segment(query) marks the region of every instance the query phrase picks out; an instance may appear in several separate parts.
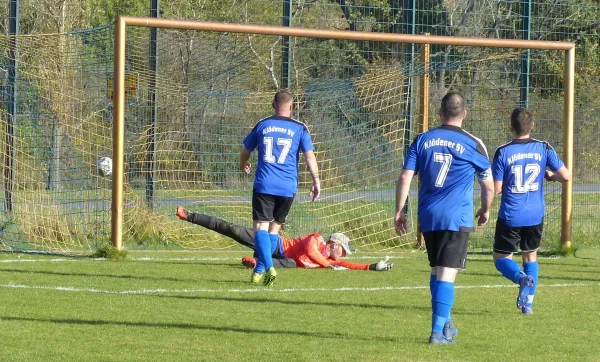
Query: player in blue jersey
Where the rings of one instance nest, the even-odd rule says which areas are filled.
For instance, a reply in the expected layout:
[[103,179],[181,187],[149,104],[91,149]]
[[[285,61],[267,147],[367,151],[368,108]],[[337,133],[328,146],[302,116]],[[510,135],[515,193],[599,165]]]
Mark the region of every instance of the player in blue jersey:
[[271,287],[277,275],[271,257],[277,246],[279,238],[278,234],[281,227],[285,222],[297,191],[298,181],[298,166],[300,150],[302,151],[313,181],[311,189],[312,201],[316,201],[320,194],[320,184],[318,172],[318,168],[311,136],[306,125],[292,118],[293,104],[293,94],[286,90],[280,90],[275,94],[272,105],[275,114],[259,121],[244,139],[240,154],[240,167],[245,173],[250,174],[251,166],[248,160],[253,150],[258,148],[258,158],[255,178],[253,186],[252,209],[255,233],[254,237],[258,260],[251,277],[251,282],[258,283],[264,278],[263,284]]
[[[541,243],[545,207],[543,187],[543,177],[550,181],[568,182],[571,174],[549,143],[529,138],[534,125],[533,117],[531,111],[521,108],[515,108],[511,115],[511,131],[514,136],[513,141],[498,148],[493,158],[492,171],[496,193],[502,193],[494,240],[493,257],[496,268],[502,275],[520,286],[516,305],[525,314],[533,314],[532,305],[538,281],[538,273],[537,250]],[[513,253],[518,251],[519,246],[522,252],[523,270],[512,259]]]
[[420,186],[418,198],[418,221],[424,236],[431,270],[430,281],[432,312],[432,326],[429,344],[454,344],[453,337],[458,333],[451,319],[451,311],[455,297],[454,284],[458,271],[465,269],[469,234],[474,231],[473,193],[474,179],[476,174],[481,186],[481,208],[477,211],[478,225],[483,225],[487,223],[494,192],[489,159],[483,142],[462,129],[462,124],[467,114],[464,98],[458,93],[450,92],[442,98],[440,113],[442,125],[418,135],[410,147],[396,186],[396,209],[394,221],[396,232],[400,235],[407,233],[407,218],[404,211],[411,181],[415,173],[420,176]]

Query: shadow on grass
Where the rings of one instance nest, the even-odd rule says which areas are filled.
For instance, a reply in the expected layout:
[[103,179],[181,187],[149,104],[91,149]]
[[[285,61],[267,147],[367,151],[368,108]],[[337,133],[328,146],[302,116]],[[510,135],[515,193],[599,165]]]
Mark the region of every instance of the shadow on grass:
[[208,296],[195,296],[173,295],[153,295],[154,297],[165,298],[171,298],[189,300],[197,300],[220,301],[231,302],[254,303],[274,303],[286,305],[299,305],[316,306],[333,307],[337,308],[341,307],[362,308],[384,309],[393,310],[412,310],[420,312],[431,312],[431,307],[427,304],[422,306],[418,305],[387,305],[379,304],[357,303],[346,303],[338,301],[334,302],[318,302],[302,300],[282,300],[266,298],[248,298],[230,297]]
[[[301,300],[282,300],[266,298],[225,297],[217,296],[200,296],[153,294],[140,294],[135,296],[179,299],[195,301],[218,301],[229,302],[252,303],[273,303],[296,306],[313,306],[336,307],[362,308],[369,309],[367,308],[390,310],[409,310],[421,313],[431,313],[431,306],[428,299],[423,305],[408,305],[404,304],[394,305],[372,304],[366,303],[346,303],[338,300],[335,302],[320,302]],[[482,311],[478,311],[472,312],[464,310],[457,310],[456,315],[481,315]],[[485,313],[493,313],[490,311],[485,311]]]
[[[553,280],[563,282],[567,281],[576,282],[592,282],[596,283],[600,282],[600,278],[592,279],[594,278],[586,278],[566,277],[564,276],[556,277],[544,274],[540,275],[540,281]],[[503,278],[500,280],[509,281],[503,277],[500,273],[469,273],[465,272],[465,275],[477,276],[498,277]],[[587,273],[587,271],[584,272]]]
[[[593,268],[598,269],[600,265],[597,263],[582,263],[583,260],[588,261],[596,260],[597,259],[585,258],[574,256],[576,257],[564,258],[553,258],[549,260],[537,260],[540,262],[540,266],[547,267],[564,266],[570,268],[578,267],[587,268]],[[478,263],[489,264],[491,268],[495,270],[494,263],[491,258],[489,260],[475,259],[467,259],[467,269],[469,264]],[[512,259],[520,264],[522,263],[521,256],[516,256]]]
[[167,277],[136,276],[132,275],[99,274],[97,273],[74,273],[64,272],[33,270],[9,269],[0,268],[0,272],[29,274],[50,275],[62,276],[71,277],[90,277],[113,278],[131,280],[151,280],[158,281],[181,282],[186,282],[197,283],[199,279],[186,279]]
[[187,330],[201,330],[215,332],[228,332],[253,334],[257,333],[276,336],[286,335],[308,337],[312,338],[333,339],[374,341],[374,340],[386,342],[399,342],[398,338],[374,337],[369,337],[333,332],[322,333],[311,331],[277,330],[270,330],[250,328],[223,327],[191,323],[172,323],[116,321],[104,320],[69,319],[20,317],[6,316],[0,316],[0,320],[6,321],[47,323],[71,325],[80,325],[95,326],[102,325],[130,327],[155,328],[175,328]]
[[172,260],[168,260],[160,261],[162,260],[141,261],[148,264],[156,264],[177,265],[192,265],[216,267],[232,267],[241,268],[241,262],[236,263],[234,264],[230,262],[225,262],[222,260],[195,260],[189,259],[191,260],[178,260],[180,261]]

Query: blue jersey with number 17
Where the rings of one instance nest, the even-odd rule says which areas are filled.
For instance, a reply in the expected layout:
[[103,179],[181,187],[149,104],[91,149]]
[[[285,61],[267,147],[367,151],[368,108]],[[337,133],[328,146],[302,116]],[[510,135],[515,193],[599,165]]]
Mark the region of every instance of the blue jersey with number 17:
[[297,191],[298,179],[298,170],[299,152],[308,152],[314,149],[311,136],[305,124],[291,118],[280,116],[271,116],[259,121],[243,141],[244,146],[251,152],[258,147],[258,157],[254,187],[257,192],[278,196],[293,197]]
[[495,181],[503,181],[501,202],[498,217],[504,220],[509,227],[533,226],[541,223],[544,215],[545,206],[543,184],[546,167],[548,167],[553,171],[560,169],[564,164],[551,146],[546,142],[529,138],[525,139],[515,139],[511,142],[498,148],[494,156],[492,168],[493,177]]
[[457,126],[443,125],[439,127],[418,135],[410,147],[403,168],[409,170],[414,170],[416,174],[420,174],[420,182],[418,208],[418,221],[423,232],[442,230],[459,231],[474,231],[473,192],[474,179],[476,172],[481,180],[491,179],[490,164],[485,146],[482,141]]

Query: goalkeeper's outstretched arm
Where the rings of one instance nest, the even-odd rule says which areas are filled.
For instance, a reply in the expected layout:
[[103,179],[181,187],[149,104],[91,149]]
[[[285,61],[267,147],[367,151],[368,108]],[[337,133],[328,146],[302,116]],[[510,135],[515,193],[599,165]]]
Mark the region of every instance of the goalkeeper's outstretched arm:
[[383,258],[378,262],[371,264],[362,264],[354,263],[347,261],[340,260],[336,261],[330,261],[330,265],[344,268],[354,270],[361,270],[384,271],[388,271],[392,269],[394,265],[393,263],[388,263],[389,257],[387,256]]

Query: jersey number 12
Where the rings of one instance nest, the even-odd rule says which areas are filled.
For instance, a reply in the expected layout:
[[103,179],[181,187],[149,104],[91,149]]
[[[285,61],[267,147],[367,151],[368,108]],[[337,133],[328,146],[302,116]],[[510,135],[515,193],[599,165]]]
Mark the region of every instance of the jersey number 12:
[[[539,187],[539,183],[535,181],[540,172],[540,165],[535,163],[525,164],[525,170],[523,173],[523,165],[514,165],[511,167],[511,171],[515,176],[514,180],[514,184],[512,187],[512,193],[524,193],[533,191],[537,191]],[[529,175],[526,180],[523,184],[523,181],[526,175]]]

